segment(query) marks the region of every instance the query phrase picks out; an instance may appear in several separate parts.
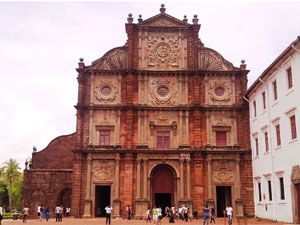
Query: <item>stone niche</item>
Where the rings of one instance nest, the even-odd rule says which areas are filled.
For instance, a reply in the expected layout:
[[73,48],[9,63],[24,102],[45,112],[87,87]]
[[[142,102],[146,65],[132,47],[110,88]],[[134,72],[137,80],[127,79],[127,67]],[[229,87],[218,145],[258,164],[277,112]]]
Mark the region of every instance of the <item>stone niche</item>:
[[230,76],[206,76],[205,79],[205,85],[206,99],[205,104],[208,105],[231,105],[235,104],[235,93],[234,84],[235,80],[234,77]]
[[187,69],[187,40],[183,32],[157,32],[139,31],[139,69],[156,70],[183,70]]

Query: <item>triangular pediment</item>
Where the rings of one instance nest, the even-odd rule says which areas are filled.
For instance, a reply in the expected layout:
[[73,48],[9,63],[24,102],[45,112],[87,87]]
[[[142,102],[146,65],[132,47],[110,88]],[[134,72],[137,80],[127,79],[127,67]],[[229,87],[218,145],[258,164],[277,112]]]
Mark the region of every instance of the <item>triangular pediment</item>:
[[150,18],[139,23],[140,26],[159,27],[187,27],[188,25],[188,24],[176,18],[164,13],[161,13],[157,15]]

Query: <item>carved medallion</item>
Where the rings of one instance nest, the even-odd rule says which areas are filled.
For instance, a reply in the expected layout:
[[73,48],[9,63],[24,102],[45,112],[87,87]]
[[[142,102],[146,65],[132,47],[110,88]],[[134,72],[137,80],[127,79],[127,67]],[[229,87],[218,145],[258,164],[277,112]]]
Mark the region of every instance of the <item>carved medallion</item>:
[[216,182],[233,182],[233,176],[232,172],[224,171],[219,171],[214,173],[214,177]]
[[114,162],[112,161],[105,160],[103,161],[93,161],[92,167],[93,181],[112,181],[114,173],[113,174],[114,168]]
[[230,101],[232,97],[232,92],[230,87],[230,83],[225,81],[224,82],[220,81],[214,81],[210,83],[208,93],[209,99],[213,104],[220,105],[230,102]]
[[179,39],[178,35],[172,34],[164,34],[158,33],[160,34],[153,34],[148,36],[147,43],[148,52],[147,59],[147,65],[150,67],[154,67],[158,69],[166,69],[170,68],[179,67]]
[[152,80],[150,84],[151,86],[150,93],[149,91],[151,98],[152,96],[152,103],[155,105],[173,105],[175,104],[175,100],[177,93],[177,92],[175,89],[175,82],[172,81],[168,79],[158,79],[156,80]]
[[111,102],[115,100],[118,92],[116,85],[113,81],[109,81],[102,81],[97,83],[95,89],[94,93],[95,95],[95,100],[96,100],[102,103],[106,103]]

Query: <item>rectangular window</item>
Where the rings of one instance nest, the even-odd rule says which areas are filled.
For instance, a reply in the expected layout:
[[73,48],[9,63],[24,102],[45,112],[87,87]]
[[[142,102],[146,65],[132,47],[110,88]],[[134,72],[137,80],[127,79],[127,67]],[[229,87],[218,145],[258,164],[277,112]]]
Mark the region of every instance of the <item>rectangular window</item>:
[[256,101],[253,101],[254,117],[258,116],[257,115],[257,110],[256,105]]
[[269,179],[268,183],[268,187],[269,197],[269,201],[272,201],[272,191],[271,182]]
[[216,131],[216,145],[219,146],[226,146],[227,144],[227,135],[226,131]]
[[293,87],[292,72],[291,67],[290,67],[285,71],[287,71],[287,75],[288,85],[288,89],[292,88]]
[[291,135],[292,139],[296,139],[297,137],[296,124],[295,115],[294,115],[290,117],[291,131]]
[[170,147],[170,131],[166,131],[158,130],[157,133],[157,148],[162,149],[169,149]]
[[278,123],[275,127],[276,131],[276,134],[277,146],[280,146],[281,144],[280,128],[280,126]]
[[273,80],[272,86],[273,84],[273,88],[274,100],[277,100],[278,96],[277,95],[277,84],[276,79],[274,82]]
[[284,182],[283,177],[281,177],[279,178],[280,186],[280,198],[281,200],[285,200],[284,186]]
[[256,154],[256,156],[259,156],[259,151],[258,138],[255,138]]
[[259,200],[261,203],[262,199],[262,195],[261,188],[261,184],[259,181],[258,186]]
[[100,145],[110,145],[110,131],[108,130],[100,130]]
[[265,146],[266,150],[265,148],[266,152],[269,152],[269,148],[268,137],[268,132],[266,132],[264,133],[265,137]]
[[263,92],[262,95],[263,105],[263,109],[266,109],[266,99],[265,92]]

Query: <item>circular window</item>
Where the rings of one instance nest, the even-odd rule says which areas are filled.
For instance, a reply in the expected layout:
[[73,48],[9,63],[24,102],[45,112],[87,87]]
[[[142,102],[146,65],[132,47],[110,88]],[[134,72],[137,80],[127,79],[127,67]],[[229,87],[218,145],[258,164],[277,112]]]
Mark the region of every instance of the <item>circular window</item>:
[[160,97],[166,97],[168,95],[169,91],[168,87],[166,86],[159,86],[157,91]]
[[220,87],[215,88],[215,94],[220,97],[221,96],[223,96],[225,92],[225,91],[224,87],[218,86]]
[[110,95],[111,91],[111,88],[108,86],[106,85],[102,87],[101,92],[104,96],[106,96]]

